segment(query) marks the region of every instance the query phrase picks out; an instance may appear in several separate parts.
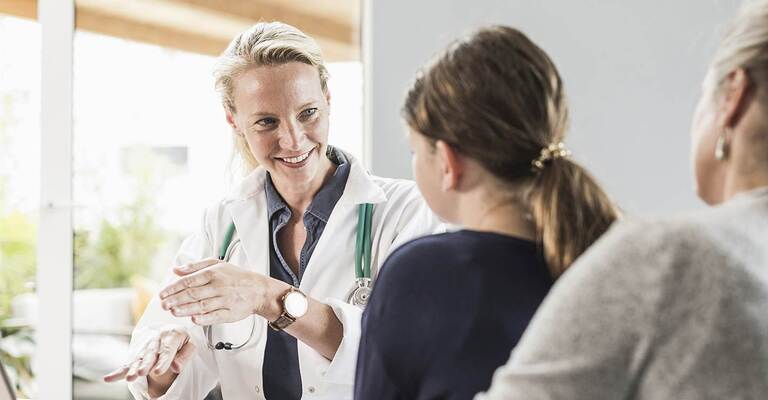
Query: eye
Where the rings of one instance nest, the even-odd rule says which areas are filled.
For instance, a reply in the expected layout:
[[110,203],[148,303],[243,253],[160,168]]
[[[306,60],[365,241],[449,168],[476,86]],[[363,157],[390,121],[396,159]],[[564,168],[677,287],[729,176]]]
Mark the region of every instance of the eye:
[[318,113],[318,108],[309,108],[301,112],[299,117],[301,120],[305,120],[313,116]]
[[255,122],[255,125],[257,125],[268,128],[271,127],[275,126],[278,122],[276,118],[268,117],[259,120]]

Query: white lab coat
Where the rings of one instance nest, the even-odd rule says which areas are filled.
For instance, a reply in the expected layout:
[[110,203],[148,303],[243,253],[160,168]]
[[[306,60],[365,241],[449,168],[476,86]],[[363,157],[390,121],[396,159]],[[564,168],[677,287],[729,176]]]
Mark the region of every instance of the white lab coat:
[[[374,203],[372,238],[372,276],[376,276],[378,269],[394,248],[417,237],[445,230],[443,226],[426,205],[413,182],[370,176],[359,162],[348,156],[351,166],[344,192],[334,208],[301,281],[300,289],[309,296],[331,306],[343,326],[343,339],[333,360],[329,361],[313,349],[299,341],[298,348],[303,400],[334,400],[351,399],[361,328],[361,309],[345,302],[355,288],[354,251],[359,204]],[[157,328],[167,324],[182,324],[188,326],[192,341],[197,346],[197,354],[188,364],[162,399],[201,400],[219,381],[224,399],[263,399],[262,367],[268,327],[265,319],[257,316],[254,337],[243,349],[235,351],[213,351],[208,349],[202,328],[191,324],[188,318],[176,318],[160,307],[159,300],[156,296],[149,305],[133,333],[131,348],[134,354],[139,351],[149,328]],[[262,168],[257,168],[221,202],[205,211],[201,231],[184,241],[175,261],[176,265],[218,256],[228,224],[234,220],[237,232],[231,247],[230,263],[269,276],[269,229],[264,185],[267,172]],[[214,326],[213,343],[225,340],[237,345],[247,338],[252,326],[252,317],[238,322]],[[128,386],[137,399],[147,398],[147,379],[139,379]]]

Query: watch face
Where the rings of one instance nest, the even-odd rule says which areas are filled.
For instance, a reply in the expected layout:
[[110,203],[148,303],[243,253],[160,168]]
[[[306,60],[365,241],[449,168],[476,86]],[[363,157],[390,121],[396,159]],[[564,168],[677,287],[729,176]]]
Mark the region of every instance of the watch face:
[[308,306],[308,302],[306,298],[302,293],[298,292],[290,292],[285,298],[284,303],[285,311],[293,317],[296,318],[302,317],[306,313]]

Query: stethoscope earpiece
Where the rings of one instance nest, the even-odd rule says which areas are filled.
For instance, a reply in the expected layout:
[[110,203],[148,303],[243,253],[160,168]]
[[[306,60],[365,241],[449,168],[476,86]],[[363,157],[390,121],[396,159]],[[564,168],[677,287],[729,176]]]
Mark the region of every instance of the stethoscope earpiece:
[[214,346],[216,350],[223,350],[221,349],[228,350],[232,350],[232,344],[228,342],[224,343],[225,342],[219,342]]

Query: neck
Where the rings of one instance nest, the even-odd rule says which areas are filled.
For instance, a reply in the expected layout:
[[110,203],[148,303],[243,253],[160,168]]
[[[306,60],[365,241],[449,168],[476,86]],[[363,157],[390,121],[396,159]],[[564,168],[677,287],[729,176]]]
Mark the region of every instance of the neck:
[[748,108],[738,126],[734,127],[734,132],[732,136],[728,158],[723,166],[723,184],[722,199],[726,201],[738,194],[762,187],[768,186],[768,158],[766,158],[766,150],[765,141],[768,137],[768,120],[762,107],[758,107],[758,102],[752,102]]
[[[497,233],[535,241],[536,236],[534,223],[526,217],[528,212],[525,206],[515,199],[510,193],[506,196],[500,195],[491,196],[487,190],[480,190],[474,193],[467,193],[461,204],[459,214],[460,224],[471,230]],[[478,203],[486,206],[477,207]]]
[[741,174],[734,170],[730,171],[726,176],[724,188],[724,200],[726,201],[738,194],[750,191],[762,187],[768,187],[768,168],[754,168],[750,174]]
[[301,219],[304,213],[311,203],[315,196],[329,179],[333,176],[334,171],[333,164],[327,157],[322,157],[321,162],[320,173],[311,181],[305,184],[299,185],[284,186],[273,180],[273,184],[284,200],[290,209],[294,218]]

